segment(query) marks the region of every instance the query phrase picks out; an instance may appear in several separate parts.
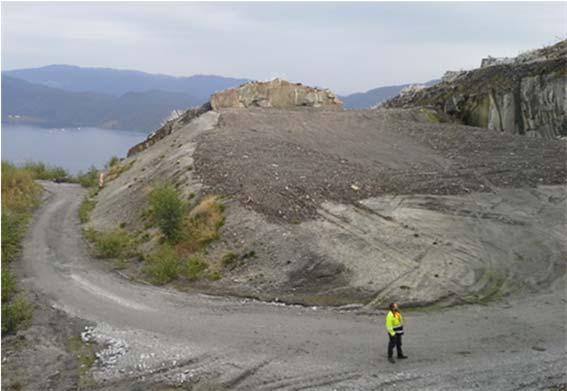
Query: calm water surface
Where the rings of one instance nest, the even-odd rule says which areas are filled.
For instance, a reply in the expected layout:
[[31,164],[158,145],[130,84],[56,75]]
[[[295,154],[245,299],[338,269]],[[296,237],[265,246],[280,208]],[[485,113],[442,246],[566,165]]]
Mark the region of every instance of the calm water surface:
[[124,157],[130,147],[146,138],[146,133],[131,131],[102,129],[98,128],[81,128],[49,129],[30,126],[10,126],[2,125],[1,129],[2,153],[2,160],[9,160],[17,164],[21,164],[30,161],[42,161],[51,165],[60,166],[68,170],[71,174],[76,174],[79,170],[86,171],[91,165],[101,168],[107,163],[112,156]]

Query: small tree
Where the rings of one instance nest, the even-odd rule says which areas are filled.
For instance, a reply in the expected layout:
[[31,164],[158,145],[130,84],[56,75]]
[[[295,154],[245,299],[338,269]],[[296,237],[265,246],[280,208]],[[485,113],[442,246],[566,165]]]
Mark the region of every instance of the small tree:
[[186,211],[186,205],[180,197],[179,193],[175,187],[169,184],[154,186],[149,195],[149,201],[153,217],[162,233],[170,243],[176,243],[181,237],[184,216]]

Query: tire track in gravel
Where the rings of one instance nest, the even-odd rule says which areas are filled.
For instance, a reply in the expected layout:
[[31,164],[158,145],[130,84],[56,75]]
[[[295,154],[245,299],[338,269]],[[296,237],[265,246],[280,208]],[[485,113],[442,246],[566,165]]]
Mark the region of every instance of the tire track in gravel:
[[[509,300],[485,306],[477,305],[458,307],[430,313],[424,312],[406,313],[407,332],[404,346],[411,359],[393,366],[384,359],[386,337],[383,327],[383,313],[369,314],[321,308],[316,309],[294,306],[276,306],[230,298],[213,298],[201,295],[191,295],[162,288],[133,284],[103,270],[99,262],[88,255],[80,233],[76,211],[86,191],[75,185],[43,183],[49,195],[37,212],[24,243],[22,262],[24,285],[49,299],[53,304],[71,314],[96,323],[95,331],[126,342],[127,352],[112,366],[100,371],[99,384],[115,384],[110,389],[125,390],[138,379],[148,382],[178,381],[186,371],[196,377],[211,376],[220,382],[241,389],[368,389],[377,384],[403,390],[431,384],[458,389],[487,377],[496,378],[502,367],[516,380],[507,388],[500,383],[497,389],[513,389],[514,384],[532,384],[534,380],[545,386],[561,377],[565,354],[564,278],[536,296]],[[468,376],[451,377],[455,370]],[[494,321],[491,314],[498,314],[498,322]],[[540,350],[534,351],[532,346],[537,344]],[[143,357],[144,366],[137,368]],[[496,359],[496,365],[487,365]],[[471,352],[465,356],[458,352]]]

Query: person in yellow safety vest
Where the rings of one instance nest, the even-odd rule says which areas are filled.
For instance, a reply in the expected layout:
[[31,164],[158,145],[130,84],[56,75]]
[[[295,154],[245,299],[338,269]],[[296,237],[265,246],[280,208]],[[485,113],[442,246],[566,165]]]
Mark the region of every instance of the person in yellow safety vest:
[[392,363],[396,363],[393,357],[393,350],[395,345],[398,359],[404,359],[409,358],[403,354],[401,346],[402,344],[402,335],[404,334],[403,325],[403,318],[399,309],[398,305],[395,303],[391,303],[389,307],[389,311],[386,317],[385,325],[389,336],[388,353],[388,361]]

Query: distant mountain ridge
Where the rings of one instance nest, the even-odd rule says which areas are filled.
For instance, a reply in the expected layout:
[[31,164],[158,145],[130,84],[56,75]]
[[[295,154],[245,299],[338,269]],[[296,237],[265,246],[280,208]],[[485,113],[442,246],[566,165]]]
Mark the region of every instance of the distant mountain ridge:
[[428,87],[440,82],[436,78],[435,80],[431,80],[424,83],[413,83],[400,85],[379,87],[365,92],[355,93],[348,95],[339,97],[343,102],[344,109],[363,109],[372,107],[398,95],[403,89],[412,85],[413,84],[422,84]]
[[119,97],[105,94],[89,92],[73,92],[41,85],[10,77],[2,74],[2,122],[10,124],[29,124],[45,127],[74,127],[91,126],[129,130],[149,131],[158,128],[173,110],[184,110],[201,102],[189,94],[159,91],[129,92]]
[[68,65],[49,65],[44,67],[4,71],[3,74],[37,84],[74,92],[92,92],[119,96],[131,92],[143,92],[155,90],[188,94],[192,96],[200,103],[207,101],[212,93],[239,85],[249,80],[242,78],[234,78],[212,75],[197,75],[186,77],[179,77],[157,74],[153,74],[132,70],[122,70],[107,68],[86,68]]
[[[86,68],[69,65],[49,65],[43,67],[2,71],[2,123],[11,123],[30,124],[46,127],[94,126],[108,128],[148,131],[156,129],[176,110],[184,111],[191,106],[197,106],[207,102],[212,94],[250,81],[249,79],[235,78],[213,75],[197,75],[185,77],[178,77],[159,74],[153,74],[132,70],[120,70],[108,68]],[[411,84],[380,87],[368,91],[339,97],[343,101],[345,109],[362,109],[371,107],[399,94],[401,90]],[[423,84],[428,86],[435,84],[437,79]]]

